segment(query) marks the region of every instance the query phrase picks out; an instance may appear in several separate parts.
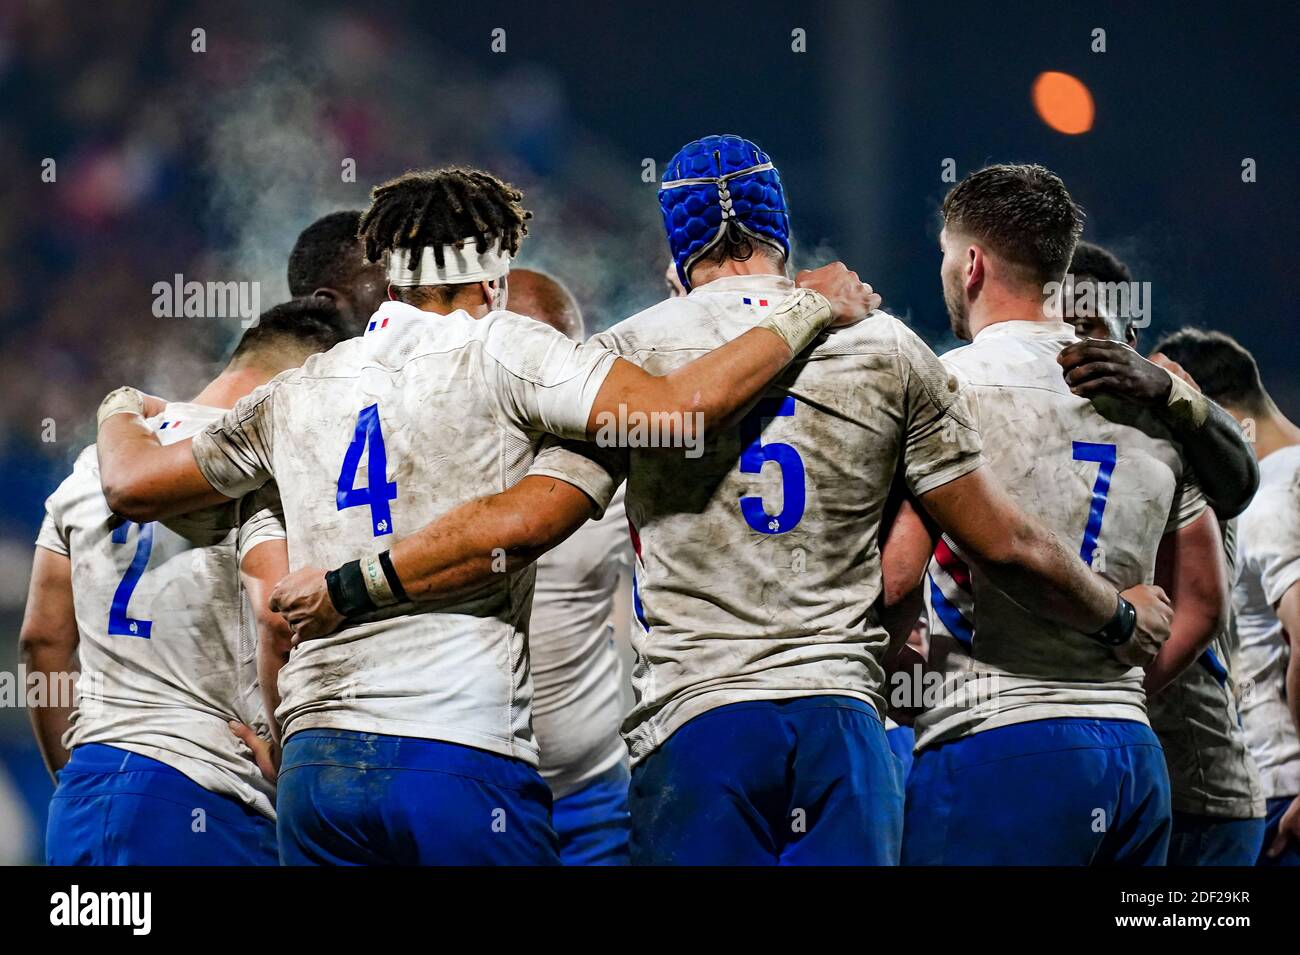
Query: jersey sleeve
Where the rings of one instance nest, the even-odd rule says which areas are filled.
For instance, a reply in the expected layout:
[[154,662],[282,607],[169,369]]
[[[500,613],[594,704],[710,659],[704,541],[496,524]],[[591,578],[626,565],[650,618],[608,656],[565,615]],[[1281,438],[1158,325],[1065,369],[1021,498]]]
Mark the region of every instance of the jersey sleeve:
[[69,477],[46,499],[44,516],[35,541],[36,546],[64,556],[70,556],[70,539],[65,519],[69,482],[73,479]]
[[1184,471],[1176,492],[1165,529],[1166,534],[1179,530],[1196,520],[1204,511],[1208,503],[1198,483],[1188,467],[1184,466]]
[[564,438],[585,438],[588,419],[597,395],[616,359],[613,353],[599,345],[574,342],[545,324],[523,316],[505,315],[495,319],[484,338],[485,368],[509,420],[522,430],[546,432]]
[[66,536],[50,508],[50,501],[46,503],[46,512],[34,544],[45,549],[64,556],[69,556],[70,552]]
[[603,448],[593,443],[547,438],[528,472],[529,476],[548,476],[565,482],[584,492],[595,504],[598,513],[592,519],[601,519],[618,489],[625,479],[628,468],[626,448]]
[[1252,510],[1259,504],[1265,505],[1259,511],[1260,519],[1252,520],[1250,530],[1250,560],[1259,573],[1266,600],[1272,606],[1276,606],[1291,587],[1300,581],[1300,478],[1287,486],[1270,489],[1266,498],[1252,502]]
[[244,397],[226,414],[192,439],[192,451],[197,467],[214,489],[227,497],[240,498],[262,486],[272,477],[273,403],[277,382],[272,380]]
[[936,355],[910,330],[903,328],[899,330],[900,342],[899,358],[904,392],[904,419],[903,474],[911,492],[918,496],[954,480],[978,468],[982,462],[982,445],[970,392],[958,374],[946,368]]
[[239,525],[237,539],[237,555],[240,562],[249,551],[263,542],[286,540],[287,534],[284,525],[283,510],[276,482],[271,481],[239,501]]

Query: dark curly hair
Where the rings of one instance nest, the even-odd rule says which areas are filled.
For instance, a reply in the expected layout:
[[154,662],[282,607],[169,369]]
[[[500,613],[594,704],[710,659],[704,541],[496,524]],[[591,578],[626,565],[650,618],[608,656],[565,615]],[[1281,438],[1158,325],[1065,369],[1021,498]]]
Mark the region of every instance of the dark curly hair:
[[480,170],[452,167],[427,171],[411,171],[373,188],[371,205],[361,217],[359,231],[368,260],[376,262],[388,251],[433,246],[437,266],[444,266],[442,247],[473,236],[478,253],[483,253],[499,239],[503,251],[515,256],[532,214],[521,207],[523,192],[498,178]]

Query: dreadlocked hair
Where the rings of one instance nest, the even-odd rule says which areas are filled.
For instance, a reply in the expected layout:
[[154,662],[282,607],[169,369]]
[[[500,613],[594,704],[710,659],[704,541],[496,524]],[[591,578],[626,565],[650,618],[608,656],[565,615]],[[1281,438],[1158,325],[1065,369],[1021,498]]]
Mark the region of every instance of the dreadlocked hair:
[[411,171],[373,188],[371,205],[362,216],[358,228],[368,261],[377,262],[385,252],[400,248],[413,250],[432,245],[437,267],[445,267],[443,246],[456,244],[473,236],[478,254],[485,253],[499,238],[503,252],[515,257],[532,213],[521,208],[522,191],[484,171],[455,167],[427,171]]

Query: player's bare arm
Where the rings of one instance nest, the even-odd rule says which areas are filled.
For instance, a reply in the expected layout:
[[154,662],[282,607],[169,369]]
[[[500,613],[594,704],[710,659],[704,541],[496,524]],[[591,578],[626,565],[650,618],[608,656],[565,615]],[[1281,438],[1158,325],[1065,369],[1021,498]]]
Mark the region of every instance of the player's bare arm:
[[228,501],[224,495],[213,489],[194,461],[190,439],[163,446],[145,420],[161,412],[165,402],[130,388],[120,388],[106,397],[100,408],[97,453],[103,490],[110,509],[119,516],[137,522],[159,520]]
[[562,481],[543,476],[526,476],[507,491],[466,502],[395,545],[390,551],[328,572],[319,568],[303,568],[282,579],[271,594],[270,608],[284,616],[297,641],[328,635],[348,619],[398,602],[443,600],[469,593],[504,574],[526,566],[566,539],[593,515],[594,505],[585,493]]
[[19,639],[19,656],[29,674],[42,674],[50,690],[42,705],[28,707],[37,744],[47,768],[53,777],[68,762],[69,754],[62,741],[68,728],[73,710],[70,700],[56,699],[55,687],[68,687],[67,677],[77,669],[78,630],[74,610],[70,558],[38,546],[35,553],[27,603]]
[[1213,512],[1207,508],[1197,519],[1186,526],[1165,536],[1158,553],[1155,580],[1169,595],[1174,611],[1170,635],[1155,659],[1147,668],[1144,686],[1149,695],[1161,692],[1199,658],[1226,622],[1229,607],[1230,591],[1218,523]]
[[893,517],[888,524],[881,550],[882,574],[881,624],[890,635],[890,646],[885,659],[887,669],[898,663],[906,664],[916,662],[915,655],[902,653],[924,608],[921,584],[938,535],[932,524],[927,524],[924,514],[918,512],[910,498],[904,496],[897,506]]
[[[1117,659],[1135,666],[1148,663],[1168,636],[1172,614],[1165,592],[1159,587],[1142,585],[1123,591],[1118,607],[1116,590],[1014,504],[992,480],[986,467],[982,467],[920,496],[920,504],[969,559],[976,563],[997,587],[1032,613],[1108,642],[1118,628],[1129,629],[1129,638],[1111,648]],[[922,559],[920,554],[891,558],[889,564],[906,567]],[[916,532],[905,537],[913,548],[923,547],[926,536]],[[1119,618],[1129,614],[1125,602],[1131,607],[1131,618],[1125,623]]]
[[1217,404],[1200,394],[1190,376],[1142,357],[1132,347],[1117,341],[1086,339],[1066,347],[1057,357],[1073,393],[1083,398],[1108,392],[1153,410],[1181,444],[1205,496],[1221,520],[1227,520],[1242,513],[1260,484],[1256,459],[1237,422]]
[[[1297,634],[1300,634],[1300,583],[1296,583],[1289,588],[1278,603],[1277,614],[1291,647],[1285,677],[1285,692],[1287,704],[1293,723],[1300,733],[1300,654],[1296,646]],[[1285,851],[1288,843],[1300,844],[1300,797],[1296,797],[1283,815],[1276,835],[1265,851],[1270,858],[1276,858]]]
[[254,615],[257,632],[257,672],[264,709],[275,743],[282,741],[275,715],[280,703],[278,684],[280,670],[288,660],[292,644],[292,634],[284,618],[270,608],[271,594],[276,584],[289,570],[287,542],[276,540],[259,543],[243,555],[240,566],[241,581]]
[[795,293],[785,305],[757,326],[723,346],[664,376],[653,376],[627,360],[617,359],[595,399],[588,422],[588,437],[595,438],[606,415],[618,415],[620,408],[628,412],[702,413],[705,428],[724,428],[829,324],[849,324],[866,316],[880,304],[880,297],[842,264],[837,262],[797,275],[798,287],[817,294]]

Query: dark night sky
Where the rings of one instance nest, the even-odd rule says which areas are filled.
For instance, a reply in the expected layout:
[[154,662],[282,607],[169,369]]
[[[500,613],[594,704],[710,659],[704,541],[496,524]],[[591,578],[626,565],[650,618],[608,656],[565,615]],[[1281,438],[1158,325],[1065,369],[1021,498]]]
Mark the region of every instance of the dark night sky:
[[[831,51],[829,4],[757,1],[683,9],[660,5],[584,5],[584,15],[556,15],[556,4],[526,12],[510,4],[483,4],[438,27],[438,36],[491,69],[492,55],[480,38],[498,24],[508,27],[512,54],[541,62],[563,78],[571,106],[584,122],[633,157],[667,158],[682,142],[710,132],[737,131],[758,141],[784,170],[800,237],[838,249],[855,245],[853,230],[873,230],[877,256],[856,266],[937,345],[947,326],[938,292],[935,211],[947,186],[939,178],[941,159],[954,157],[960,175],[989,161],[1039,161],[1060,173],[1088,214],[1087,237],[1113,246],[1153,288],[1153,325],[1146,340],[1184,323],[1214,325],[1235,334],[1258,355],[1271,388],[1293,414],[1300,412],[1300,386],[1291,381],[1297,350],[1288,307],[1295,271],[1288,243],[1298,205],[1295,42],[1300,13],[1285,4],[1095,4],[1069,10],[1062,4],[884,4],[859,27],[889,83],[882,99],[890,111],[876,119],[852,175],[885,187],[883,222],[835,214],[821,186],[832,172],[819,143],[832,122],[823,91],[848,69]],[[1074,138],[1051,131],[1033,114],[1029,86],[1040,70],[1069,71],[1090,86],[1098,115],[1092,132]],[[796,56],[788,50],[791,27],[808,30],[808,53]],[[1241,182],[1242,158],[1257,160],[1258,182]],[[1092,28],[1106,29],[1107,52],[1090,52]]]

